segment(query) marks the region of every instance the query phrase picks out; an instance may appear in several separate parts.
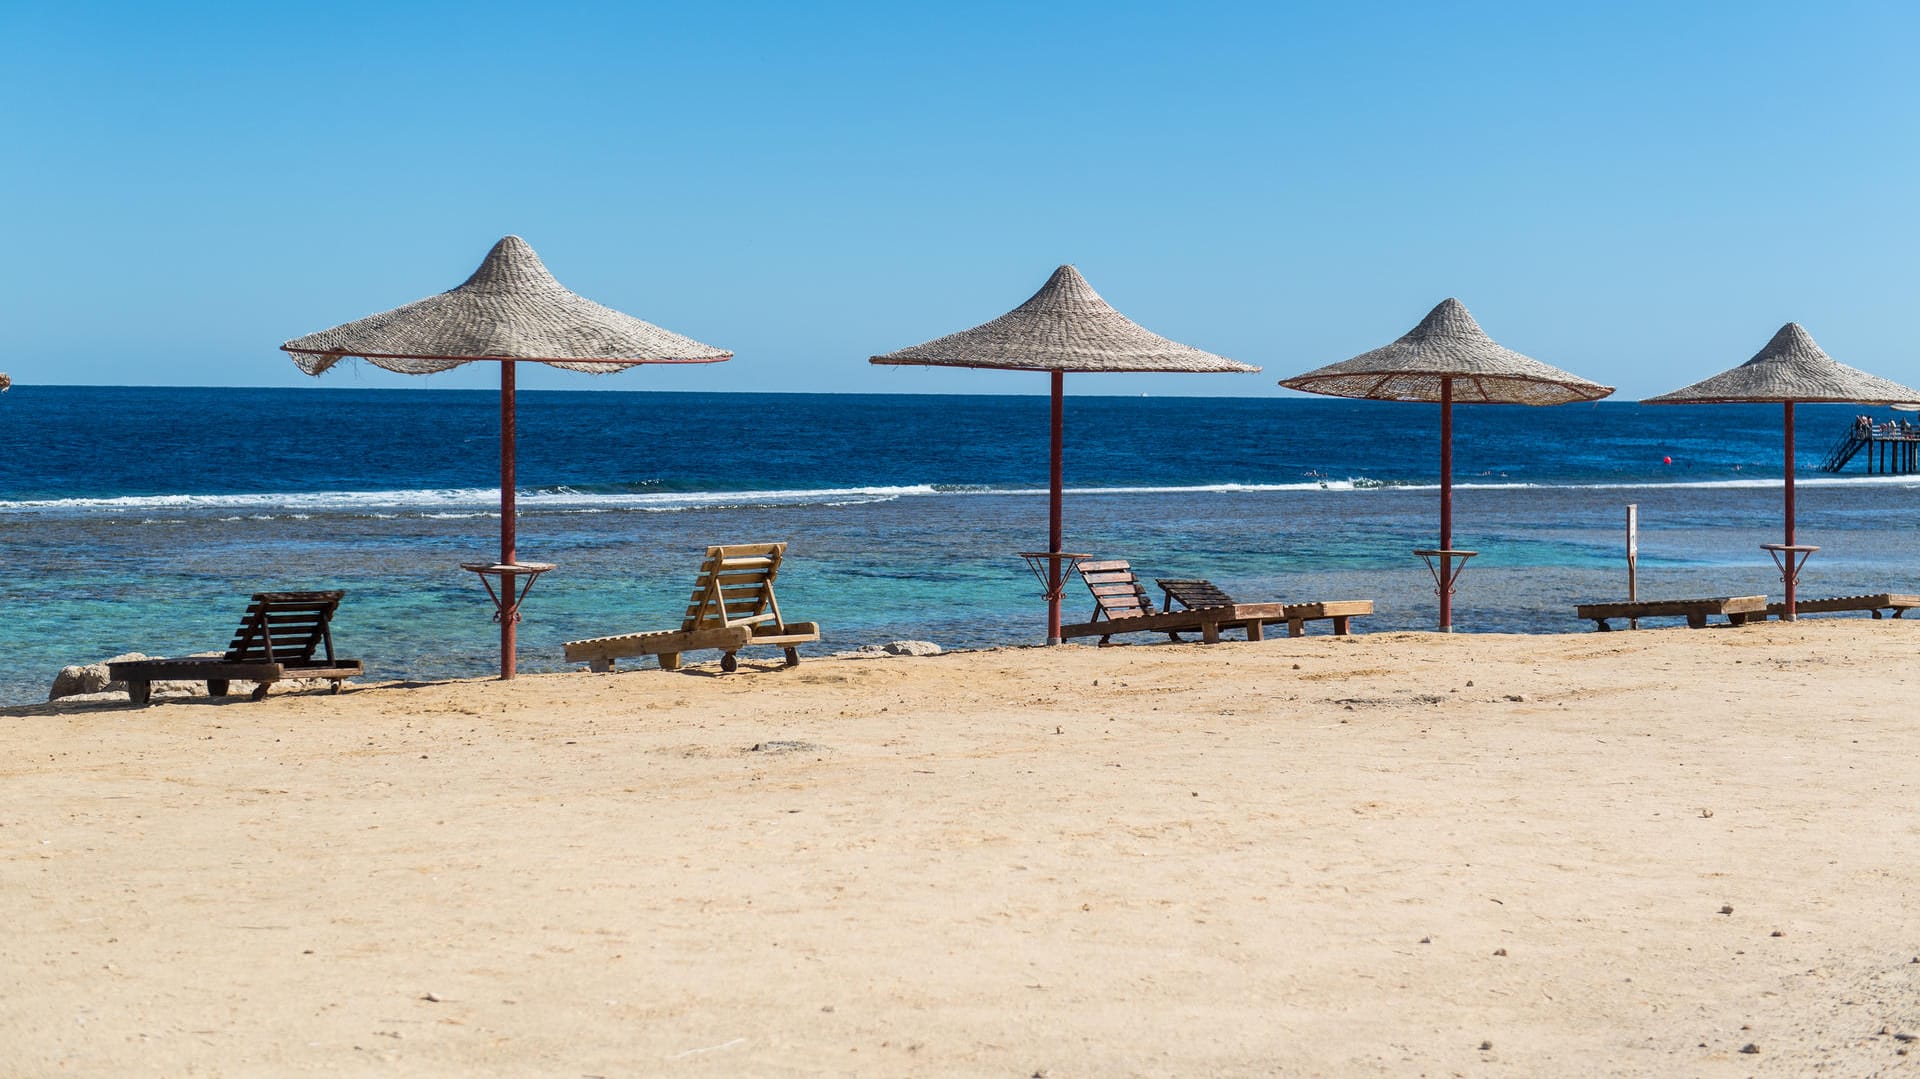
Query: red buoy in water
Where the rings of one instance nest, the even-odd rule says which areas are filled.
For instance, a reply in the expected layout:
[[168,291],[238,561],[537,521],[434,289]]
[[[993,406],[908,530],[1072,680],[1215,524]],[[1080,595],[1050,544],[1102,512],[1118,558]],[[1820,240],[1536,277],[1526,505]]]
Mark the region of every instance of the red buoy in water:
[[1663,459],[1663,465],[1671,465],[1673,459],[1669,456],[1665,456]]

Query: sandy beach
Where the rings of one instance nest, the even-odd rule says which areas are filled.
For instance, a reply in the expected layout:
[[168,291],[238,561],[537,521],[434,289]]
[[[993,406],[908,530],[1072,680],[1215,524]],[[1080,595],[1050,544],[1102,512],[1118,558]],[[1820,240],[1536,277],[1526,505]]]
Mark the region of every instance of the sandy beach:
[[1020,1077],[1218,1075],[1866,1075],[1906,1073],[1920,1025],[1917,625],[1834,618],[1736,629],[1541,636],[1394,634],[1203,645],[1014,650],[718,668],[406,685],[185,703],[11,708],[1,716],[0,1075],[58,1075],[992,1075]]

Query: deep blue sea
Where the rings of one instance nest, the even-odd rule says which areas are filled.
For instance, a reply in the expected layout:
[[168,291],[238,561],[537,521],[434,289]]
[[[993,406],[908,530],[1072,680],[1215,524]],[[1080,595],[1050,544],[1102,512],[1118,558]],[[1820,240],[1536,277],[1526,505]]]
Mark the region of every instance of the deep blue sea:
[[[497,633],[485,595],[458,563],[497,555],[498,395],[488,390],[101,388],[20,386],[0,398],[0,519],[10,550],[0,589],[0,703],[40,701],[58,667],[130,651],[175,655],[223,647],[249,592],[269,589],[346,588],[335,640],[381,677],[483,676],[496,668]],[[1032,396],[794,395],[525,391],[519,397],[520,558],[558,563],[529,597],[521,630],[521,670],[560,670],[563,640],[673,626],[706,544],[779,540],[791,543],[779,590],[786,615],[823,623],[826,651],[908,637],[959,647],[1038,642],[1045,626],[1036,584],[1014,552],[1045,547],[1048,407],[1039,377]],[[1436,619],[1432,580],[1411,550],[1437,540],[1438,411],[1436,406],[1320,399],[1069,397],[1066,418],[1066,548],[1131,559],[1144,576],[1206,576],[1243,600],[1373,597],[1378,612],[1362,629],[1430,628]],[[1781,591],[1761,543],[1780,539],[1781,411],[1777,406],[1650,406],[1604,402],[1545,409],[1472,405],[1456,410],[1456,545],[1480,550],[1455,599],[1458,630],[1577,632],[1573,603],[1625,596],[1624,506],[1640,505],[1642,596]],[[1859,407],[1799,408],[1800,541],[1821,545],[1804,575],[1802,595],[1920,589],[1920,480],[1816,471]],[[1069,619],[1091,608],[1077,581],[1066,592]]]

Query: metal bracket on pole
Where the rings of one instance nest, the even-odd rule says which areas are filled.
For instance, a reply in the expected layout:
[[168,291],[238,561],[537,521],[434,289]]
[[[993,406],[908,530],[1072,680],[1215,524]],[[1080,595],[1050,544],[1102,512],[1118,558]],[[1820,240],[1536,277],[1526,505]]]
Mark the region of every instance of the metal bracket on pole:
[[[492,622],[506,624],[516,624],[521,620],[519,609],[527,594],[539,576],[556,568],[555,564],[530,562],[513,564],[491,563],[462,563],[461,568],[479,575],[495,607]],[[496,576],[502,580],[497,591],[492,580]],[[525,578],[516,587],[515,578]]]
[[[1041,586],[1041,594],[1049,604],[1049,630],[1053,629],[1065,583],[1076,570],[1080,560],[1092,557],[1086,553],[1051,551],[1047,552],[1016,552],[1025,562]],[[1057,645],[1063,641],[1050,633],[1046,644]]]
[[1818,546],[1768,543],[1761,545],[1763,550],[1768,551],[1780,573],[1789,600],[1781,620],[1796,620],[1797,614],[1791,600],[1797,589],[1800,575],[1810,555],[1819,550]]
[[[1058,599],[1063,593],[1065,584],[1077,568],[1078,562],[1092,556],[1086,553],[1056,552],[1016,552],[1026,563],[1040,585],[1042,597],[1051,600]],[[1064,570],[1058,573],[1059,586],[1052,585],[1054,566],[1065,562]]]
[[[1457,582],[1466,567],[1466,561],[1480,553],[1474,550],[1418,549],[1413,552],[1423,558],[1435,582],[1435,592],[1437,596],[1450,597],[1455,593]],[[1451,624],[1440,626],[1442,632],[1451,632]],[[1453,564],[1458,558],[1458,565]]]

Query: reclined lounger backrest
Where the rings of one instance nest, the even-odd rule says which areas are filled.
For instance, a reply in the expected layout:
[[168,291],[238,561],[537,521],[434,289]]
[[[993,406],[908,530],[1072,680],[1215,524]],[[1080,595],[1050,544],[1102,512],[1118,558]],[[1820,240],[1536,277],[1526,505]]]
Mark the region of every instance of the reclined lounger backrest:
[[345,592],[336,590],[311,592],[264,592],[254,594],[224,657],[229,662],[275,663],[298,665],[311,663],[317,650],[324,648],[325,659],[330,663],[334,660],[330,631],[330,620]]

